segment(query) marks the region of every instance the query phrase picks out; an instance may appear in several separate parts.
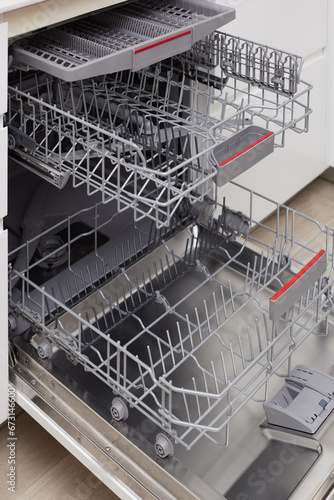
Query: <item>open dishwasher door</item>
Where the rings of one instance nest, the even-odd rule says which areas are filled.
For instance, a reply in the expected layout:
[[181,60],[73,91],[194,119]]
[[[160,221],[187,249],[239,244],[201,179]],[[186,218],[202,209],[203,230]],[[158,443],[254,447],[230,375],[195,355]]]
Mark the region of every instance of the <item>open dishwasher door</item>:
[[[11,229],[9,283],[9,318],[12,366],[9,374],[17,392],[17,401],[58,438],[122,498],[237,498],[302,498],[312,472],[321,468],[331,474],[331,414],[313,435],[264,422],[263,404],[270,401],[297,365],[308,365],[328,373],[332,371],[332,307],[333,229],[238,185],[232,180],[284,144],[287,129],[300,133],[308,131],[310,85],[300,79],[302,61],[300,57],[219,32],[207,35],[188,52],[178,54],[149,67],[127,67],[109,75],[85,73],[83,62],[79,80],[64,77],[54,60],[47,50],[36,55],[35,38],[18,42],[11,50],[16,61],[10,78],[7,122],[13,181],[7,225]],[[318,239],[309,246],[299,237],[298,224],[317,228]],[[276,217],[273,225],[256,220],[264,203]],[[166,45],[159,39],[154,46],[139,45],[138,54]],[[222,203],[219,190],[228,184],[231,193]],[[240,200],[246,200],[247,211],[239,212]],[[21,220],[24,226],[23,242],[19,241]],[[50,35],[41,36],[49,49]]]

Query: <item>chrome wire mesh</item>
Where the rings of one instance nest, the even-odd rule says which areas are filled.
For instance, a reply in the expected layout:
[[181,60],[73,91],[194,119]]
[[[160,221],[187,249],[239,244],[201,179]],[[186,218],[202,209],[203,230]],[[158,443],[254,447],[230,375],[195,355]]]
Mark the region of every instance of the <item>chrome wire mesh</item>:
[[[237,193],[249,196],[249,215],[251,225],[257,224],[253,217],[258,203],[271,203],[276,219],[269,225],[262,223],[236,246],[227,243],[224,235],[215,224],[202,229],[192,225],[185,231],[182,250],[176,253],[172,240],[162,241],[157,253],[152,253],[150,259],[126,269],[122,265],[114,279],[96,289],[94,295],[87,283],[86,298],[73,307],[47,284],[42,288],[31,280],[31,268],[24,272],[12,270],[11,279],[20,278],[22,286],[21,300],[17,303],[10,301],[11,307],[38,328],[49,341],[63,349],[74,362],[78,362],[164,430],[168,431],[176,441],[189,449],[203,436],[220,445],[228,445],[230,421],[250,399],[263,402],[267,399],[269,378],[274,374],[285,376],[290,370],[293,353],[311,333],[327,335],[328,316],[333,307],[332,289],[334,229],[322,227],[314,220],[234,184]],[[269,317],[269,300],[272,294],[286,282],[289,271],[298,272],[317,252],[320,247],[326,251],[328,265],[324,278],[315,282],[279,320],[271,321]],[[315,248],[298,239],[298,219],[320,231]],[[76,281],[81,280],[79,267],[71,266],[70,273],[77,273]],[[94,260],[104,261],[97,249]],[[247,249],[253,247],[254,252],[250,259]],[[210,359],[209,352],[219,354]],[[81,295],[86,295],[81,282]],[[182,277],[182,291],[179,285]]]
[[230,77],[227,83],[223,70],[194,67],[187,73],[184,66],[187,62],[176,59],[166,66],[162,63],[154,69],[136,72],[120,72],[97,79],[68,83],[43,75],[21,79],[17,87],[10,87],[7,122],[34,141],[35,146],[33,150],[17,146],[16,151],[23,151],[45,167],[51,167],[64,176],[71,174],[74,186],[86,185],[88,195],[100,191],[103,202],[117,199],[120,208],[132,207],[135,220],[147,217],[153,219],[158,227],[167,226],[185,198],[192,204],[212,195],[212,180],[216,177],[218,165],[213,154],[214,148],[250,125],[258,125],[275,134],[275,146],[284,147],[286,130],[290,129],[298,133],[307,131],[310,110],[309,95],[311,86],[301,81],[298,92],[292,96],[282,96],[264,88],[260,89]]

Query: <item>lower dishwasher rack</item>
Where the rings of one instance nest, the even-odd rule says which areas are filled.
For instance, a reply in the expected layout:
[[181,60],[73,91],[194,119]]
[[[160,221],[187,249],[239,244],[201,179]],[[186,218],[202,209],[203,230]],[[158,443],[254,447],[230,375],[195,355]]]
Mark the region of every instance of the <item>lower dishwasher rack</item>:
[[[44,360],[71,364],[79,373],[79,380],[88,375],[113,391],[115,397],[110,402],[111,412],[116,420],[124,418],[135,408],[160,429],[156,442],[156,452],[162,457],[173,455],[173,442],[189,450],[203,437],[218,445],[228,446],[230,422],[250,400],[264,403],[268,398],[269,379],[273,374],[283,377],[290,373],[293,354],[310,335],[326,336],[328,332],[328,317],[333,308],[332,295],[334,230],[329,227],[322,228],[316,221],[233,183],[237,196],[249,197],[249,214],[241,214],[228,209],[225,204],[217,208],[218,216],[210,219],[205,227],[191,222],[173,236],[162,229],[148,232],[137,227],[139,237],[122,243],[116,260],[111,258],[108,244],[96,247],[97,234],[107,222],[98,218],[99,205],[93,206],[91,230],[96,245],[88,260],[74,262],[68,257],[66,269],[40,286],[34,280],[34,269],[61,253],[62,248],[53,248],[46,254],[31,258],[38,241],[31,240],[9,255],[13,263],[18,253],[25,253],[26,269],[10,269],[10,306],[13,330],[22,322],[32,327],[30,343]],[[311,247],[298,240],[299,223],[316,227],[320,233]],[[268,202],[276,216],[272,225],[256,222],[257,206]],[[60,225],[70,237],[63,247],[71,257],[71,248],[79,237],[71,235],[71,221],[69,217]],[[285,301],[282,308],[272,310],[271,301],[297,283],[298,287]],[[155,248],[146,255],[144,250],[152,240]],[[47,239],[56,229],[52,228],[41,235]]]

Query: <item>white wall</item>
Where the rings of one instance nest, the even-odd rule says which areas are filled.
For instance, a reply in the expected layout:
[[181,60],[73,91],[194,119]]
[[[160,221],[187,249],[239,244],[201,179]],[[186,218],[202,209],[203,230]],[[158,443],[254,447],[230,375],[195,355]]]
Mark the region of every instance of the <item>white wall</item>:
[[[301,78],[314,86],[311,92],[311,107],[313,111],[310,117],[309,133],[300,135],[288,130],[286,134],[286,146],[282,149],[276,148],[274,152],[251,169],[238,177],[236,181],[277,201],[283,203],[323,172],[329,164],[328,144],[326,134],[328,130],[328,83],[330,64],[327,43],[327,15],[328,5],[333,3],[329,0],[321,0],[315,4],[309,0],[282,0],[278,2],[269,2],[265,0],[226,0],[221,2],[235,7],[237,12],[236,19],[227,25],[223,31],[299,55],[305,59]],[[221,192],[228,198],[232,191],[227,185]],[[238,206],[233,208],[244,210],[243,201],[238,199]],[[265,207],[258,216],[262,218],[267,215]],[[334,148],[332,147],[332,159],[334,156]]]
[[29,32],[45,26],[48,26],[91,11],[96,10],[118,3],[123,0],[1,0],[0,13],[4,11],[3,20],[8,23],[8,36],[12,37],[20,34]]

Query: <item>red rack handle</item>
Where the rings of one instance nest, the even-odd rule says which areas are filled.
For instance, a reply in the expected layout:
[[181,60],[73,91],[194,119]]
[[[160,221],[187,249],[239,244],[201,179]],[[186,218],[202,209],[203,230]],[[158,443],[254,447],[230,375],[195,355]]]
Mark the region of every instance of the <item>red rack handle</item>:
[[269,133],[258,140],[251,144],[247,147],[237,153],[226,160],[219,164],[219,166],[222,166],[233,160],[252,148],[271,136],[273,135],[273,132],[269,132]]
[[327,264],[326,255],[325,250],[321,250],[292,278],[279,290],[270,298],[269,307],[269,317],[272,321],[276,321],[278,319],[293,306],[308,289],[325,273]]
[[135,50],[135,54],[137,54],[145,51],[155,47],[166,43],[182,37],[187,35],[191,34],[191,30],[188,30],[188,31],[175,35],[166,39],[162,40],[159,41],[144,47],[138,48],[140,49]]

